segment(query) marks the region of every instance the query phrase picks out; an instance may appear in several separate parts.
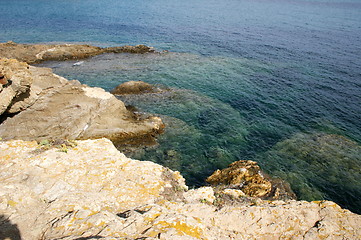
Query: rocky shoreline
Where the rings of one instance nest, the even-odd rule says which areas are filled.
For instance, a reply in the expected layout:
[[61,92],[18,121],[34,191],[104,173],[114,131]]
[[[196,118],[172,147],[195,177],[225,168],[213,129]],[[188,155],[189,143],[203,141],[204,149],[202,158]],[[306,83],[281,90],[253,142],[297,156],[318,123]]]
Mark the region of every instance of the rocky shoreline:
[[[125,107],[124,103],[102,89],[89,87],[76,81],[69,81],[52,73],[50,69],[31,66],[28,64],[49,60],[79,59],[107,52],[121,52],[144,53],[155,52],[152,48],[141,45],[135,47],[101,48],[85,45],[26,45],[9,42],[0,44],[0,72],[3,77],[0,86],[0,181],[0,239],[175,239],[361,239],[361,216],[340,208],[337,204],[329,201],[311,202],[293,200],[295,195],[287,184],[280,180],[267,176],[254,161],[237,161],[225,169],[216,171],[207,180],[212,186],[189,190],[180,174],[155,163],[135,160],[126,157],[116,149],[111,141],[142,142],[153,138],[163,130],[164,125],[159,117],[139,118]],[[115,94],[134,94],[153,92],[158,90],[144,83],[134,82],[119,87]]]
[[124,46],[103,48],[89,45],[69,44],[20,44],[10,41],[6,43],[0,43],[0,57],[7,58],[11,58],[31,64],[38,63],[45,61],[55,61],[74,60],[87,58],[105,53],[131,53],[140,54],[149,53],[153,53],[156,51],[151,47],[143,45],[130,46],[128,45]]
[[340,208],[337,204],[329,201],[312,202],[289,200],[268,200],[248,195],[258,191],[260,185],[268,185],[268,181],[252,169],[257,168],[254,162],[244,161],[232,172],[238,172],[237,177],[250,191],[241,190],[234,185],[220,188],[205,187],[189,190],[180,174],[154,163],[129,159],[117,150],[109,140],[105,139],[74,141],[68,144],[53,145],[47,142],[24,141],[18,140],[0,141],[0,219],[0,237],[14,239],[32,240],[37,239],[181,239],[347,239],[359,239],[361,232],[360,226],[361,216]]
[[[0,113],[1,117],[0,132],[0,137],[5,140],[14,139],[32,140],[57,139],[85,139],[106,137],[118,142],[127,141],[149,141],[162,131],[164,126],[160,118],[151,116],[145,119],[140,119],[133,113],[126,109],[125,105],[111,94],[99,88],[91,88],[75,80],[71,81],[52,73],[51,69],[35,67],[14,59],[0,58],[0,71],[6,82],[0,86]],[[17,57],[26,55],[24,60],[29,60],[29,56],[36,57],[35,53],[30,54],[19,50]],[[83,45],[72,47],[77,50],[74,56],[82,49]],[[54,45],[47,46],[53,50]],[[4,55],[4,50],[0,55]],[[24,47],[23,51],[28,50]],[[35,45],[39,47],[44,45]]]

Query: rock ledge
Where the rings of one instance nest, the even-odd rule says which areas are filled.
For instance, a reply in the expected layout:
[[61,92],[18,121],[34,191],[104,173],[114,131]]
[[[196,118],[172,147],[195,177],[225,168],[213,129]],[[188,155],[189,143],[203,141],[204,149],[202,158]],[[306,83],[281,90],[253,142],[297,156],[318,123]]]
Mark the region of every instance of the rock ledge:
[[329,239],[361,239],[361,216],[342,209],[333,202],[325,201],[320,202],[290,201],[266,201],[260,200],[251,204],[228,205],[218,206],[211,203],[218,200],[210,187],[188,191],[181,175],[154,163],[137,161],[127,158],[115,149],[112,143],[106,139],[76,141],[61,148],[49,146],[45,142],[41,145],[35,142],[17,141],[0,141],[0,234],[1,239],[79,239],[165,239],[169,240],[196,239]]
[[105,53],[139,53],[137,54],[152,53],[156,51],[152,48],[144,45],[112,47],[107,48],[103,48],[89,45],[73,44],[20,44],[10,41],[6,43],[0,43],[0,57],[7,58],[14,58],[20,61],[26,62],[30,64],[43,62],[44,61],[57,61],[82,59],[98,55]]
[[52,73],[51,69],[30,66],[26,63],[12,59],[0,58],[0,72],[13,82],[8,86],[1,86],[0,93],[0,114],[3,118],[0,124],[0,137],[6,140],[13,139],[34,140],[57,139],[90,139],[106,137],[118,142],[127,141],[150,139],[162,132],[164,126],[160,118],[152,116],[145,119],[139,119],[131,112],[127,110],[123,102],[119,100],[111,94],[99,88],[92,88],[81,84],[77,81],[69,81],[57,75]]

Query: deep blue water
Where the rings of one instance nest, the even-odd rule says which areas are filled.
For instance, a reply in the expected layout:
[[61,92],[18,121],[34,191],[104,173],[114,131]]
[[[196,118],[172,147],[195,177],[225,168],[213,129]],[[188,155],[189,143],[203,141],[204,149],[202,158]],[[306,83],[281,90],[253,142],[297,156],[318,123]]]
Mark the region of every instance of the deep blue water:
[[203,184],[204,178],[217,168],[221,168],[238,159],[252,159],[258,161],[270,174],[288,180],[300,198],[309,200],[330,199],[356,212],[361,212],[361,84],[361,0],[225,0],[221,1],[207,0],[184,1],[166,0],[132,1],[110,0],[62,0],[57,1],[37,0],[28,1],[1,0],[0,42],[11,41],[26,43],[71,42],[84,42],[100,46],[112,46],[128,44],[145,44],[171,53],[151,55],[108,54],[87,60],[81,66],[73,67],[74,62],[46,63],[58,74],[109,90],[123,82],[131,80],[140,80],[169,87],[175,90],[169,94],[128,97],[121,99],[141,110],[162,115],[168,127],[165,133],[159,137],[160,146],[134,152],[132,157],[155,161],[180,171],[191,185]]

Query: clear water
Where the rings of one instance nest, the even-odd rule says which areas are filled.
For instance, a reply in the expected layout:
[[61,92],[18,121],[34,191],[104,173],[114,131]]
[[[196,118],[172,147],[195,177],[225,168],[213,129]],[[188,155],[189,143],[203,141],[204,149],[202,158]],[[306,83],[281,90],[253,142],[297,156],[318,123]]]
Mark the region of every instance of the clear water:
[[137,151],[133,156],[144,160],[151,160],[181,171],[190,185],[203,184],[204,178],[214,170],[239,159],[252,159],[257,161],[271,174],[288,180],[300,198],[308,200],[330,199],[355,212],[361,213],[361,95],[361,1],[357,0],[232,0],[216,1],[212,0],[182,1],[168,0],[132,1],[110,0],[67,0],[57,1],[37,0],[27,1],[1,0],[0,42],[11,41],[24,43],[45,42],[85,42],[100,46],[111,46],[127,44],[146,44],[171,53],[149,55],[107,54],[87,60],[82,65],[74,67],[72,62],[43,64],[51,67],[60,75],[109,90],[123,82],[131,80],[140,80],[173,88],[169,93],[122,98],[126,103],[133,105],[144,111],[160,114],[168,126],[167,130],[159,139],[160,146]]

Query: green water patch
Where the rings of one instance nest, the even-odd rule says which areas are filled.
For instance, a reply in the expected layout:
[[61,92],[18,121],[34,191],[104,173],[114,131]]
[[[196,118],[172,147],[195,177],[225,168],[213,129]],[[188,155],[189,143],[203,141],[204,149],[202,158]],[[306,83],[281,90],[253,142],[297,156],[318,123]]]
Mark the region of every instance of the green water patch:
[[229,96],[237,97],[240,92],[249,92],[257,87],[249,78],[255,71],[268,72],[272,71],[273,67],[256,61],[243,58],[209,57],[186,53],[156,53],[154,54],[143,54],[139,55],[129,54],[104,54],[80,61],[80,64],[73,65],[78,61],[54,62],[48,62],[39,65],[53,68],[56,73],[70,79],[76,78],[85,84],[95,87],[101,87],[109,91],[121,83],[128,81],[143,81],[153,84],[159,84],[171,87],[194,90],[215,98],[229,98]]
[[314,133],[299,133],[288,139],[280,142],[264,153],[258,154],[255,158],[262,166],[268,172],[289,182],[299,198],[310,201],[326,199],[334,201],[346,208],[357,213],[361,213],[361,181],[361,145],[347,138],[339,135],[316,132]]
[[160,114],[166,126],[164,133],[158,137],[159,146],[144,149],[131,154],[129,156],[143,160],[150,160],[179,171],[184,175],[189,185],[202,185],[205,178],[211,174],[214,170],[225,167],[230,163],[240,159],[240,153],[242,149],[246,147],[247,124],[243,119],[238,112],[228,105],[220,101],[200,94],[190,90],[172,89],[159,93],[120,96],[119,98],[127,104],[135,106],[142,112],[145,108],[147,112]]

